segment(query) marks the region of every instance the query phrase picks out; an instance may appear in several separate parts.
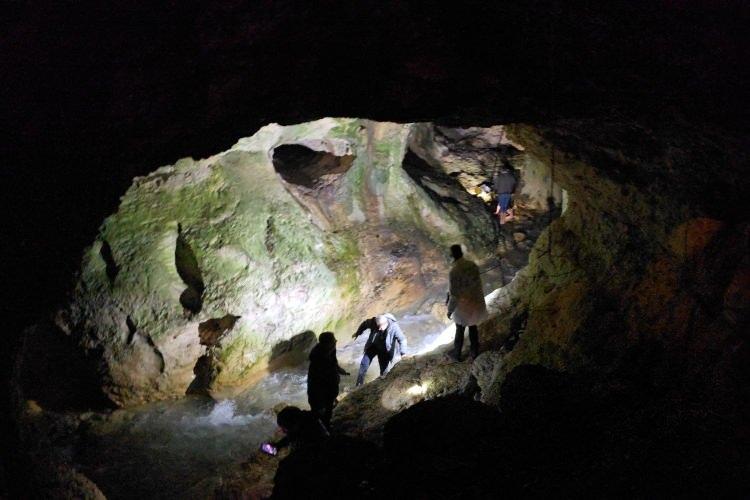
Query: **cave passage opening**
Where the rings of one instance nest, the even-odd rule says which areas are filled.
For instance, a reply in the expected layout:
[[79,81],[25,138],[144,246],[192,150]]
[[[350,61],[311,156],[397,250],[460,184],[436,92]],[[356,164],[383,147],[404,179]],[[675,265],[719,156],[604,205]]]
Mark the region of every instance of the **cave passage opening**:
[[340,156],[324,151],[316,151],[300,144],[284,144],[273,149],[273,164],[276,170],[286,182],[312,189],[322,180],[331,176],[338,176],[347,172],[351,167],[356,156],[348,154]]

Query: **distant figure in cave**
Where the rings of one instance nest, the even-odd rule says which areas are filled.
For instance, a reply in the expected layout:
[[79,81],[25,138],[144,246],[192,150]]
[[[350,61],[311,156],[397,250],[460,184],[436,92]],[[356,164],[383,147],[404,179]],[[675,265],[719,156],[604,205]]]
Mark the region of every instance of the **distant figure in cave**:
[[318,417],[312,411],[306,411],[294,406],[287,406],[280,411],[277,416],[277,423],[285,435],[281,440],[271,444],[277,451],[290,445],[293,451],[301,447],[320,443],[324,441],[329,437],[329,433]]
[[321,421],[329,431],[332,413],[339,391],[340,376],[350,374],[339,366],[336,354],[336,339],[333,332],[328,331],[320,334],[317,345],[312,350],[309,356],[310,363],[308,371],[307,386],[308,401],[312,412],[319,417]]
[[455,320],[456,328],[453,358],[457,361],[461,361],[465,326],[469,327],[470,348],[472,360],[479,354],[479,342],[477,325],[487,319],[487,313],[482,284],[478,266],[472,261],[464,258],[461,245],[452,245],[450,249],[454,262],[449,275],[449,289],[447,301],[448,311],[448,318]]
[[517,182],[515,175],[513,174],[512,169],[509,165],[504,164],[495,175],[493,181],[495,192],[497,196],[497,206],[495,212],[499,219],[501,225],[506,222],[514,219],[514,212],[512,206],[512,195],[515,190]]
[[364,320],[353,335],[355,339],[363,333],[368,332],[368,338],[364,350],[364,354],[360,366],[356,385],[359,386],[363,384],[365,376],[373,358],[377,356],[381,375],[387,374],[397,360],[397,357],[405,356],[407,352],[407,340],[395,318],[392,314],[388,313]]

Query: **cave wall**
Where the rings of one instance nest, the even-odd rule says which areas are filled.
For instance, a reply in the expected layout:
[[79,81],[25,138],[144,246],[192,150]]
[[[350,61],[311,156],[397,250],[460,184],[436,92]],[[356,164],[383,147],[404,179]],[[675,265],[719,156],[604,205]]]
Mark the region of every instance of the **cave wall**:
[[532,251],[529,264],[509,287],[504,310],[483,326],[484,335],[509,334],[508,325],[515,318],[523,317],[522,334],[495,374],[495,386],[485,394],[486,400],[497,402],[501,380],[517,365],[531,363],[567,371],[638,372],[671,390],[712,398],[731,393],[735,399],[748,375],[741,367],[748,358],[745,335],[748,323],[749,224],[733,210],[743,193],[739,179],[744,154],[731,139],[692,126],[639,129],[635,124],[567,121],[546,127],[518,125],[508,127],[508,135],[524,146],[528,154],[549,165],[555,155],[556,179],[569,196],[568,208],[541,236]]
[[[263,367],[267,356],[276,344],[307,330],[348,332],[359,316],[390,310],[394,312],[428,310],[442,296],[447,268],[446,247],[463,241],[479,255],[490,250],[493,233],[489,217],[473,217],[459,203],[437,201],[400,168],[412,126],[352,119],[325,119],[287,127],[272,124],[241,140],[228,151],[202,160],[184,159],[135,180],[116,212],[103,223],[97,240],[85,251],[80,276],[71,305],[59,315],[59,322],[88,352],[100,356],[104,390],[118,405],[183,395],[187,389],[217,393],[245,385]],[[352,157],[350,167],[307,187],[287,181],[273,168],[273,148],[294,143],[332,155]]]
[[[567,194],[567,209],[544,230],[532,249],[529,263],[510,283],[486,296],[490,318],[480,326],[481,354],[472,362],[446,363],[444,354],[450,347],[399,362],[389,374],[348,395],[335,410],[334,423],[345,434],[381,441],[387,420],[420,401],[452,395],[477,396],[484,402],[499,408],[503,400],[502,388],[510,373],[564,373],[586,381],[605,402],[601,416],[635,422],[656,433],[678,421],[682,433],[669,436],[677,441],[704,433],[724,440],[728,450],[741,440],[750,379],[747,334],[750,315],[750,223],[735,208],[743,196],[746,152],[730,137],[710,132],[700,125],[663,124],[661,128],[644,128],[630,121],[565,121],[547,125],[515,124],[506,127],[507,135],[534,162],[556,165],[555,179]],[[560,403],[531,385],[521,388],[522,396],[533,402],[532,414]],[[580,400],[570,402],[574,422],[579,422]],[[701,450],[700,441],[686,443],[686,449]],[[659,412],[668,402],[671,413],[666,416]],[[628,440],[639,431],[622,430]],[[649,449],[644,452],[648,457],[661,456]],[[694,191],[704,196],[687,196]]]
[[514,169],[518,182],[513,203],[533,211],[547,212],[550,198],[556,207],[563,204],[563,190],[555,181],[552,163],[544,161],[526,153],[522,144],[515,142],[504,125],[495,125],[488,127],[454,127],[440,126],[430,123],[419,123],[414,125],[409,141],[409,149],[434,170],[428,174],[434,176],[438,171],[454,178],[468,191],[472,191],[486,183],[492,186],[495,173],[504,164]]

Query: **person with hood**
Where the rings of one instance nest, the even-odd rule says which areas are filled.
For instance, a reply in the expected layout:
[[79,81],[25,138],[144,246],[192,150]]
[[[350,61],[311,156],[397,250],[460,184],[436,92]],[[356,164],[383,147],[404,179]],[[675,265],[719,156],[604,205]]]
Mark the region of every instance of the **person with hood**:
[[309,356],[310,363],[308,371],[307,386],[308,401],[312,411],[321,421],[329,431],[333,408],[336,404],[336,400],[339,393],[340,376],[350,374],[339,366],[336,354],[336,339],[333,332],[328,331],[320,334],[318,344],[314,346]]
[[513,210],[511,205],[512,195],[515,190],[517,182],[511,168],[506,163],[500,169],[494,177],[493,181],[494,187],[497,197],[497,207],[494,214],[498,215],[500,224],[502,224],[514,218]]
[[469,328],[470,348],[472,360],[479,354],[478,324],[487,319],[487,313],[482,284],[478,266],[472,261],[463,257],[461,245],[452,245],[450,249],[454,262],[449,274],[449,289],[447,302],[448,310],[448,318],[455,320],[456,328],[453,358],[457,361],[461,361],[462,350],[464,339],[464,331],[467,325]]
[[353,335],[355,339],[363,333],[368,332],[368,338],[364,350],[364,354],[360,366],[356,386],[362,385],[366,374],[373,358],[377,356],[380,369],[381,376],[387,373],[391,368],[395,358],[399,356],[405,356],[407,352],[407,340],[396,320],[392,314],[388,313],[364,320]]
[[277,424],[284,434],[284,438],[272,443],[262,443],[261,448],[264,452],[276,455],[278,451],[289,446],[294,451],[306,446],[310,446],[322,443],[330,437],[329,433],[320,420],[312,411],[305,411],[295,406],[287,406],[280,411],[277,416]]

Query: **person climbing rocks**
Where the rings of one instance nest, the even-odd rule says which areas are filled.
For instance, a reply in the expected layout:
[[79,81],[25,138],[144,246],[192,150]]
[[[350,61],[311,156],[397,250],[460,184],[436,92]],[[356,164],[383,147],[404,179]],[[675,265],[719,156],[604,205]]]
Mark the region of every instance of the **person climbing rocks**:
[[267,445],[271,445],[270,449],[274,455],[281,449],[290,446],[293,451],[305,446],[319,444],[326,440],[330,436],[326,428],[317,416],[311,411],[305,411],[295,406],[287,406],[280,411],[277,416],[277,424],[285,435],[283,438],[273,443],[265,443],[260,447],[263,450],[269,449]]
[[336,404],[339,391],[340,376],[350,374],[339,366],[336,354],[336,339],[333,332],[327,331],[320,334],[318,344],[314,346],[309,356],[310,363],[308,371],[307,386],[308,401],[312,411],[321,421],[329,431],[332,411]]
[[493,181],[495,192],[497,196],[497,206],[495,212],[499,219],[501,225],[507,222],[514,219],[514,212],[512,206],[512,195],[515,190],[517,182],[510,166],[506,163],[504,163],[494,177]]
[[387,373],[398,360],[396,356],[403,357],[407,352],[407,340],[395,318],[392,314],[388,313],[364,320],[353,335],[355,339],[363,333],[368,332],[368,338],[364,350],[364,354],[360,366],[356,386],[362,385],[367,371],[373,359],[377,355],[381,376]]
[[454,341],[454,351],[452,357],[455,361],[461,361],[465,327],[469,327],[470,348],[472,360],[479,354],[478,324],[488,318],[482,284],[478,266],[471,260],[464,258],[461,245],[452,245],[450,249],[454,262],[449,274],[449,290],[447,299],[448,313],[448,318],[454,320],[456,324],[456,331]]

